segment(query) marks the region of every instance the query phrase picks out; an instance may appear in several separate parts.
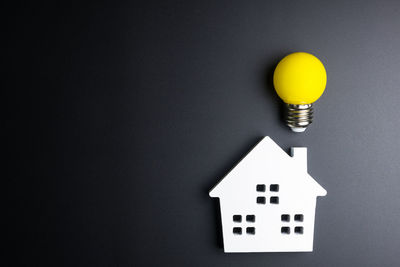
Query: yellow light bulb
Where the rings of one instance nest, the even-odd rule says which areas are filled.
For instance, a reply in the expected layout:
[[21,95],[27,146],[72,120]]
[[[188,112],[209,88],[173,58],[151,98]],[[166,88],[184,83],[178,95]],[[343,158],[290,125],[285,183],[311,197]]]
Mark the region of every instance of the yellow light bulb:
[[279,62],[274,72],[273,81],[275,89],[280,98],[286,103],[287,107],[286,121],[289,127],[295,132],[303,132],[308,125],[312,123],[313,113],[312,103],[319,99],[325,90],[327,79],[326,71],[322,63],[318,58],[311,54],[302,52],[298,52],[287,55]]

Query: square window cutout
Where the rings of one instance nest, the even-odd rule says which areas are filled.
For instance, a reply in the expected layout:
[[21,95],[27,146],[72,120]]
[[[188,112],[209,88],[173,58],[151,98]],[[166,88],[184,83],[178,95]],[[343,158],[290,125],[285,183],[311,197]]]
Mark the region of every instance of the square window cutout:
[[271,184],[270,187],[270,191],[273,192],[279,192],[279,184]]
[[236,222],[241,222],[242,220],[242,216],[240,215],[233,215],[233,221]]
[[265,184],[258,184],[256,187],[256,191],[259,192],[265,192],[266,191],[266,187]]
[[294,230],[296,234],[303,234],[304,229],[302,228],[304,227],[298,227],[300,226],[296,227],[295,228]]
[[233,234],[237,235],[241,235],[242,233],[242,228],[240,227],[234,227],[233,230]]
[[302,214],[297,214],[294,216],[294,220],[296,221],[303,222],[304,220],[304,215]]
[[270,203],[273,204],[279,204],[279,197],[278,197],[274,196],[276,197],[271,197],[270,199]]
[[266,198],[264,197],[257,197],[257,203],[260,204],[265,204],[266,202]]
[[246,229],[246,233],[251,235],[255,235],[255,227],[247,227]]
[[281,233],[284,234],[290,234],[290,227],[281,227]]
[[290,215],[288,214],[282,214],[281,217],[281,221],[286,222],[290,222]]
[[255,222],[255,215],[247,215],[246,217],[246,221],[249,222]]

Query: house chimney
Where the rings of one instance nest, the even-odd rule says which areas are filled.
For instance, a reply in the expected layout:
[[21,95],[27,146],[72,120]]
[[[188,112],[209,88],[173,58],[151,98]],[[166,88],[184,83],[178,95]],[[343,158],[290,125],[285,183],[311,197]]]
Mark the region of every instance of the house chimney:
[[307,148],[305,147],[292,147],[291,150],[291,154],[292,158],[296,160],[304,171],[307,172]]

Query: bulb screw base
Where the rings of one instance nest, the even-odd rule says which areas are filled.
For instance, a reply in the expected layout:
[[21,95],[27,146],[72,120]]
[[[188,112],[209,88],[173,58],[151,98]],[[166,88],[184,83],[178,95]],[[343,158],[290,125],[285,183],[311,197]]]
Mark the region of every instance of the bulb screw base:
[[286,104],[286,122],[293,132],[304,132],[308,126],[312,123],[313,117],[313,108],[312,104],[304,104],[300,105],[294,104]]

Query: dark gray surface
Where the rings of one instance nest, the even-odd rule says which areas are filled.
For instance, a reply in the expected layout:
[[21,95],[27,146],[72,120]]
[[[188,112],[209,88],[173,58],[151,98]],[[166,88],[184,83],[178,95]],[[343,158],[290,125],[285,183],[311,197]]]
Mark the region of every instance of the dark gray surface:
[[[20,6],[7,9],[9,34],[7,41],[11,75],[7,75],[9,97],[6,130],[13,135],[7,145],[13,165],[8,165],[9,192],[13,209],[10,218],[16,229],[11,232],[10,246],[16,253],[12,260],[17,264],[65,266],[133,265],[138,266],[400,266],[400,129],[399,125],[400,83],[400,1],[268,1],[198,1],[168,1],[116,4],[42,5]],[[221,236],[217,201],[208,197],[208,190],[264,135],[269,135],[284,149],[294,146],[307,146],[309,150],[309,172],[329,193],[317,201],[314,253],[224,254],[220,246]],[[274,66],[281,57],[296,50],[313,53],[324,62],[328,75],[328,85],[325,93],[315,105],[315,121],[303,135],[290,132],[281,119],[281,103],[272,89],[271,77]]]

